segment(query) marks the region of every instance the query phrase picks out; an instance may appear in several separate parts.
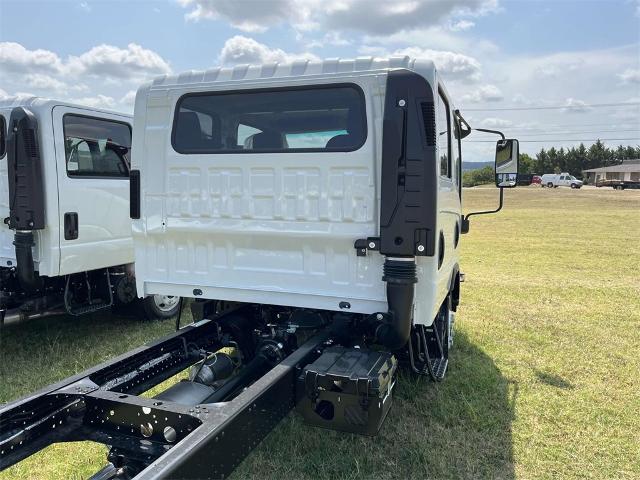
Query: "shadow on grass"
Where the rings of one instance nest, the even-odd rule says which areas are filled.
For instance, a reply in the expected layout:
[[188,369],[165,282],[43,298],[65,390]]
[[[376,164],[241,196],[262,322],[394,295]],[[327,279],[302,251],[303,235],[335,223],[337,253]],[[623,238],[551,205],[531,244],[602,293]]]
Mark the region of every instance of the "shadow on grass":
[[551,386],[562,389],[573,389],[574,387],[571,383],[565,380],[560,376],[534,369],[534,373],[539,381],[548,385]]
[[379,435],[372,438],[346,434],[305,426],[297,414],[290,415],[237,470],[233,478],[360,479],[404,479],[408,478],[435,479],[474,479],[478,478],[515,479],[511,430],[517,386],[504,378],[491,359],[462,334],[458,334],[449,372],[446,381],[436,384],[424,378],[401,375],[395,391],[394,405]]

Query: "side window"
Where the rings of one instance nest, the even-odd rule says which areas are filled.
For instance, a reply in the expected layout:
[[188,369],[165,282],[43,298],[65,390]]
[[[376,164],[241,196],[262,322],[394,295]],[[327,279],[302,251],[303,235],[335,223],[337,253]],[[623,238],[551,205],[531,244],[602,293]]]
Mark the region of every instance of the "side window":
[[455,183],[459,190],[460,190],[462,178],[461,177],[461,148],[460,128],[455,116],[452,111],[451,115],[453,132],[452,147],[452,155],[454,159],[453,166],[453,173],[452,177],[455,179]]
[[450,112],[448,104],[441,91],[439,89],[438,109],[437,120],[438,140],[437,138],[440,163],[440,175],[442,176],[451,178],[451,141]]
[[365,143],[367,132],[364,98],[361,88],[351,84],[339,84],[325,87],[310,87],[187,94],[180,98],[176,107],[172,136],[172,146],[178,152],[184,154],[303,152],[308,151],[355,151]]
[[7,136],[6,123],[5,119],[1,114],[0,116],[0,158],[1,158],[5,155],[6,151],[6,134]]
[[114,178],[129,177],[131,139],[131,127],[125,123],[109,120],[70,114],[63,117],[67,175],[71,177],[101,177]]

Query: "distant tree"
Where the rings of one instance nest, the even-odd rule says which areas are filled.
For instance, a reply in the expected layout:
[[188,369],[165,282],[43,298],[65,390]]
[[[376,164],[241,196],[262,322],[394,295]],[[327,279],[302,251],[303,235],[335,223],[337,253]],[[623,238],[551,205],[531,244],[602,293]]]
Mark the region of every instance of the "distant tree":
[[526,174],[534,174],[538,173],[538,161],[525,153],[521,153],[519,157],[519,173]]
[[609,153],[606,148],[602,141],[598,140],[589,147],[587,156],[588,158],[588,168],[596,168],[609,165],[608,161],[610,157]]
[[537,168],[537,172],[541,175],[548,171],[549,167],[548,154],[543,147],[536,156]]

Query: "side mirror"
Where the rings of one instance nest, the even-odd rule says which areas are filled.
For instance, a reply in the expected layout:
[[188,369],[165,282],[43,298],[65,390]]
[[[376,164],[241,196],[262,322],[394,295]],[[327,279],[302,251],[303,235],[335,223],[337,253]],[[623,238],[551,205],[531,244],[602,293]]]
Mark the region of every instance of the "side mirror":
[[495,166],[495,178],[496,186],[502,188],[512,188],[516,187],[519,161],[519,142],[515,139],[507,139],[503,140],[499,140],[496,145]]

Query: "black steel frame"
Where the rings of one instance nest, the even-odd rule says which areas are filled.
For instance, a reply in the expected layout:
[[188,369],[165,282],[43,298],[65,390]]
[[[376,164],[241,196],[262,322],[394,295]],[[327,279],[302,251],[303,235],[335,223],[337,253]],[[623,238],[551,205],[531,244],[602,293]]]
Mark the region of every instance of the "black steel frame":
[[302,368],[320,355],[322,345],[330,337],[327,331],[318,333],[234,398],[232,392],[222,402],[189,406],[137,396],[199,361],[200,357],[189,352],[188,345],[213,351],[220,347],[220,326],[225,320],[224,314],[214,320],[206,320],[186,327],[160,340],[130,352],[0,408],[0,471],[54,443],[89,440],[110,446],[109,465],[93,478],[128,478],[127,474],[142,480],[162,478],[183,479],[223,478],[230,474],[244,458],[296,404],[296,378]]

